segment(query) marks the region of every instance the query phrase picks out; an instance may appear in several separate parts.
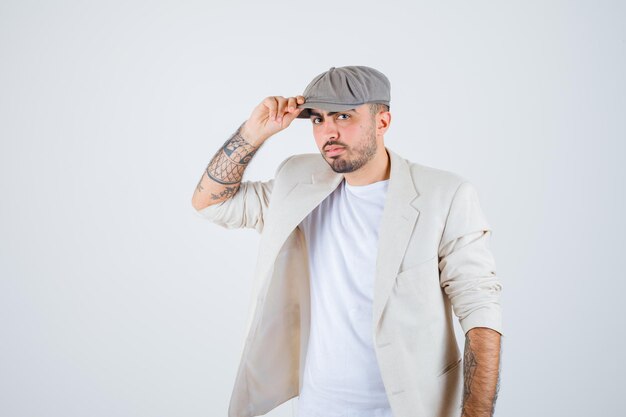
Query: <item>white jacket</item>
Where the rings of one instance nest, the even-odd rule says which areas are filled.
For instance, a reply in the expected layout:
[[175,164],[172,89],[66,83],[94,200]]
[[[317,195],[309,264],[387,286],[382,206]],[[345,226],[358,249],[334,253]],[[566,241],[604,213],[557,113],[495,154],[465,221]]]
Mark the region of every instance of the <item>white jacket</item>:
[[[502,333],[500,294],[502,287],[496,275],[494,259],[488,247],[491,230],[481,209],[477,193],[472,184],[459,175],[408,161],[386,147],[391,162],[390,179],[379,231],[379,245],[374,290],[372,329],[377,360],[394,417],[459,417],[463,380],[460,352],[454,332],[451,311],[457,317],[464,332],[476,327],[487,327]],[[229,405],[228,417],[249,417],[262,415],[299,394],[302,384],[310,321],[308,256],[303,235],[298,227],[300,221],[339,185],[344,176],[334,172],[320,154],[303,154],[289,157],[280,164],[273,179],[266,181],[243,181],[238,192],[230,199],[197,211],[200,216],[226,228],[255,228],[261,235],[253,292],[253,301],[248,320],[248,332]]]

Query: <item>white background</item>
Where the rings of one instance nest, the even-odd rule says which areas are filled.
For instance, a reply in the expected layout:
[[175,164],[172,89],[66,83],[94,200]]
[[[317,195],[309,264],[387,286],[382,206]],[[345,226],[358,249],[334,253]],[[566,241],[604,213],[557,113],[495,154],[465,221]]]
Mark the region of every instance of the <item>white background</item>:
[[[622,416],[625,339],[620,307],[626,287],[624,280],[626,92],[626,7],[619,1],[497,1],[428,2],[328,1],[310,2],[110,1],[3,1],[0,11],[0,415],[10,417],[225,416],[243,342],[251,282],[259,237],[254,230],[224,230],[196,216],[190,204],[194,187],[214,153],[266,95],[299,95],[313,77],[333,66],[368,65],[383,71],[392,82],[392,123],[384,143],[411,161],[459,173],[476,185],[484,211],[493,228],[492,246],[503,287],[504,338],[502,379],[496,416]],[[280,161],[294,153],[317,152],[308,120],[295,120],[291,127],[272,138],[255,156],[243,179],[269,179]],[[292,415],[292,401],[267,414],[274,417]]]

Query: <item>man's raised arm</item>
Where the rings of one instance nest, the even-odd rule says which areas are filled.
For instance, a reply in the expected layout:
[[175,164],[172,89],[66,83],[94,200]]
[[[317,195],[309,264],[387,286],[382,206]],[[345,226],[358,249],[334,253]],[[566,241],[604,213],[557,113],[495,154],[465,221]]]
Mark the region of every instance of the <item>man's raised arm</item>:
[[256,152],[269,137],[289,126],[302,110],[296,106],[305,102],[305,97],[299,96],[286,98],[281,96],[272,96],[264,99],[253,111],[249,119],[238,128],[216,153],[210,161],[198,183],[192,197],[192,205],[197,211],[228,199],[235,195],[239,189],[245,169]]

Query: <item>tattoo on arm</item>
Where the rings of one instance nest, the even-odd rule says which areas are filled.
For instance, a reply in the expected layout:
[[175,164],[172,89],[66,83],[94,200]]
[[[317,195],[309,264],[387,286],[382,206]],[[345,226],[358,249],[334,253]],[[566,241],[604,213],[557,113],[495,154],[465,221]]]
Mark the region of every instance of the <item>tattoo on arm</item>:
[[470,396],[471,392],[471,388],[472,382],[474,378],[477,362],[474,353],[471,349],[470,338],[466,336],[465,340],[464,355],[464,361],[463,359],[464,366],[463,370],[464,378],[464,389],[462,405],[462,409],[465,408],[466,400]]
[[497,384],[496,382],[495,394],[493,399],[492,408],[492,417],[493,417],[493,413],[495,412],[495,404],[498,397],[498,395],[500,387],[500,379],[502,364],[502,348],[503,342],[501,339],[499,357],[498,369]]
[[[260,146],[255,146],[245,140],[240,134],[242,125],[231,136],[215,154],[205,170],[207,177],[220,184],[226,187],[217,193],[210,192],[210,198],[213,200],[221,200],[231,198],[239,189],[243,174],[250,161]],[[196,192],[202,192],[206,189],[202,185],[203,175],[198,182],[196,188]]]
[[211,193],[211,199],[215,200],[219,200],[225,198],[223,197],[230,198],[236,193],[239,188],[239,184],[235,186],[229,186],[227,187],[222,191],[218,194]]
[[[238,184],[241,180],[244,172],[248,164],[258,149],[246,141],[239,133],[239,128],[224,144],[222,148],[216,153],[206,169],[207,176],[220,184],[229,185]],[[229,187],[231,191],[236,187]]]
[[203,177],[201,177],[197,184],[196,189],[199,192],[203,191],[205,189],[201,186],[202,180]]
[[472,329],[466,335],[465,344],[463,373],[464,377],[464,385],[461,409],[461,417],[493,417],[495,410],[495,405],[499,391],[502,359],[502,339],[500,334],[495,337],[496,331],[483,329]]

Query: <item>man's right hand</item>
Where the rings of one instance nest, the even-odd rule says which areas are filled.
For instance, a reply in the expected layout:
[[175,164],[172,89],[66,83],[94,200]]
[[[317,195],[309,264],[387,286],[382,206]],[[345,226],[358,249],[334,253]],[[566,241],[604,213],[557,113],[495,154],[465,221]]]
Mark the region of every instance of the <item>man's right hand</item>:
[[250,117],[244,124],[240,130],[240,135],[251,144],[258,147],[267,139],[278,132],[287,128],[303,109],[296,106],[305,102],[305,97],[300,95],[293,97],[271,96],[264,99],[253,111]]

